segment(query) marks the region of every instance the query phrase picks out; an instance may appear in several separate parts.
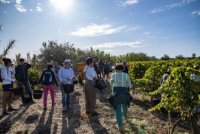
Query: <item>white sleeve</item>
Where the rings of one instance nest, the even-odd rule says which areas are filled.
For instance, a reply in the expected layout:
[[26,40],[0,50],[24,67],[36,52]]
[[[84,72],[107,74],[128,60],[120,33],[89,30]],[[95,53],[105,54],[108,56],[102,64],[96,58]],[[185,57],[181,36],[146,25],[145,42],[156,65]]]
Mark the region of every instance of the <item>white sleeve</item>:
[[11,78],[9,78],[8,73],[9,70],[6,68],[2,68],[1,71],[1,76],[3,80],[14,82],[15,80]]
[[58,72],[58,77],[60,82],[64,81],[63,80],[61,76],[62,72],[62,68],[60,68]]

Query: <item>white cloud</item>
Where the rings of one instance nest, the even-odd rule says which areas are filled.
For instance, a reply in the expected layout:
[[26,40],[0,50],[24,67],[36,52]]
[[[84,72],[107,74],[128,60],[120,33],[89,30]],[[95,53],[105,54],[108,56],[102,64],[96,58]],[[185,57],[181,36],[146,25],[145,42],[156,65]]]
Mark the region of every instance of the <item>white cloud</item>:
[[140,1],[138,0],[125,0],[125,2],[123,2],[123,6],[136,4]]
[[198,16],[200,16],[200,10],[196,10],[192,12],[191,15]]
[[12,2],[9,0],[0,0],[0,3],[6,4],[10,4]]
[[91,24],[85,27],[82,27],[71,33],[71,34],[75,36],[86,37],[92,37],[106,35],[112,34],[120,32],[125,28],[127,27],[125,25],[113,28],[111,25],[107,24],[100,25],[96,24]]
[[22,13],[27,11],[22,5],[16,4],[15,6],[17,10],[17,11],[22,12]]
[[22,0],[16,0],[16,2],[15,6],[17,10],[18,11],[23,13],[27,11],[28,10],[24,8],[22,4]]
[[21,4],[22,0],[16,0],[16,4]]
[[38,3],[36,7],[36,11],[38,12],[42,12],[43,10],[41,6],[43,5],[40,3]]
[[95,49],[98,49],[107,53],[110,53],[112,55],[118,55],[132,52],[140,49],[141,46],[142,48],[143,41],[123,41],[119,42],[107,42],[95,45],[96,46],[91,46]]
[[132,48],[136,47],[140,47],[140,46],[142,43],[142,41],[136,41],[128,42],[125,41],[121,42],[108,42],[100,44],[93,46],[93,48],[98,49],[111,49],[116,48],[123,47],[127,46]]
[[152,10],[151,9],[151,13],[157,13],[162,12],[175,8],[184,6],[188,4],[190,4],[197,1],[198,0],[182,0],[181,2],[169,4],[165,6],[160,8],[156,8]]

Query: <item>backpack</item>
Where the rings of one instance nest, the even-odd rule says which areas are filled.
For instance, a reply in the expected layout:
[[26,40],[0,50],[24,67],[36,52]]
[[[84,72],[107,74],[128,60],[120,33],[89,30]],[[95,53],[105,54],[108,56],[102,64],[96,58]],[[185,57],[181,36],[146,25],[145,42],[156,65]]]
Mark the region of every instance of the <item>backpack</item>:
[[3,81],[1,74],[1,67],[0,69],[0,82],[4,82]]
[[45,71],[43,76],[42,81],[43,84],[47,84],[47,85],[52,83],[53,79],[52,72],[48,71]]

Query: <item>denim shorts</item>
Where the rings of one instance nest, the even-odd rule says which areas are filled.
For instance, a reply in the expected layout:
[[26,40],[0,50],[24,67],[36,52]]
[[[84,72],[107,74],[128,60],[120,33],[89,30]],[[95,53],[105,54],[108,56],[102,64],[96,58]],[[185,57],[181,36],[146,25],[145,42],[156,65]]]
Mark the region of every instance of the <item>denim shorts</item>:
[[13,85],[11,84],[4,84],[6,85],[2,85],[2,87],[4,92],[8,91],[12,91],[13,89]]

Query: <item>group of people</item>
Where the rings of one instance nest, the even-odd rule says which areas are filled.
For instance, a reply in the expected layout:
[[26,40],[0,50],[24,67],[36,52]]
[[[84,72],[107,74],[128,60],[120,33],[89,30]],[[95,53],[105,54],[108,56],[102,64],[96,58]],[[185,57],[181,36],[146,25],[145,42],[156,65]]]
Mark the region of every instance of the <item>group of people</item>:
[[[3,104],[3,115],[7,115],[11,114],[8,112],[18,110],[14,108],[13,108],[11,104],[12,103],[13,93],[13,87],[14,83],[19,87],[23,88],[22,89],[21,99],[23,103],[23,104],[30,103],[34,103],[33,99],[32,94],[31,88],[28,75],[28,70],[31,66],[30,64],[23,62],[25,61],[24,59],[20,59],[19,62],[19,64],[15,69],[12,63],[11,59],[7,58],[3,58],[4,67],[3,65],[0,69],[1,75],[1,80],[3,91],[2,106]],[[28,101],[27,99],[28,97]]]
[[[31,68],[31,64],[26,63],[24,59],[20,59],[20,63],[16,67],[12,67],[12,61],[8,58],[4,58],[3,61],[4,65],[1,69],[2,86],[4,95],[3,96],[3,115],[8,115],[10,111],[18,110],[11,106],[12,99],[13,93],[13,83],[17,83],[16,84],[18,88],[19,86],[22,91],[21,97],[23,105],[36,103],[33,100],[32,90],[30,85],[28,73],[28,69]],[[55,98],[54,94],[55,90],[55,86],[60,86],[61,91],[62,95],[62,101],[63,113],[68,109],[73,108],[70,103],[70,95],[74,89],[73,81],[75,77],[75,74],[70,59],[66,59],[63,63],[63,66],[59,68],[56,73],[52,64],[48,64],[46,68],[42,73],[38,82],[40,84],[42,84],[43,90],[43,100],[44,110],[47,110],[47,100],[48,92],[50,92],[52,106],[56,105],[55,104]],[[117,121],[118,127],[121,131],[123,130],[122,115],[127,119],[128,111],[128,107],[130,104],[131,99],[128,89],[132,87],[129,76],[128,75],[127,68],[128,67],[121,63],[115,66],[115,70],[109,79],[112,87],[112,105],[114,109]],[[110,70],[111,68],[108,64],[108,62],[103,63],[102,59],[98,64],[98,70],[95,61],[93,58],[89,57],[86,61],[86,66],[83,71],[85,79],[84,86],[85,100],[86,114],[89,116],[97,116],[100,114],[96,110],[96,96],[95,81],[101,76],[111,72]]]
[[[118,127],[120,131],[123,131],[122,114],[127,120],[128,114],[128,106],[130,105],[131,99],[132,99],[130,94],[129,93],[129,88],[132,88],[132,86],[128,73],[124,72],[126,67],[122,64],[118,64],[115,66],[115,70],[112,74],[110,80],[111,85],[112,89],[112,100],[111,105],[113,106],[115,113],[115,114],[117,121]],[[96,104],[96,99],[95,82],[98,77],[98,75],[96,71],[95,72],[94,61],[92,58],[87,58],[86,62],[87,66],[84,68],[84,72],[86,80],[84,86],[85,97],[86,103],[86,114],[88,114],[92,116],[97,116],[100,114],[95,110]]]

